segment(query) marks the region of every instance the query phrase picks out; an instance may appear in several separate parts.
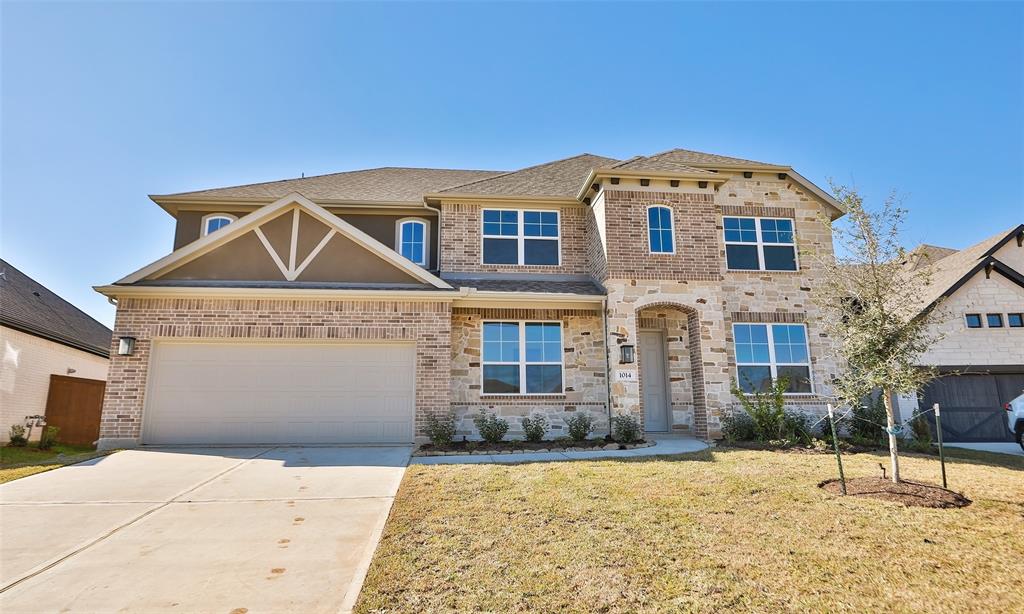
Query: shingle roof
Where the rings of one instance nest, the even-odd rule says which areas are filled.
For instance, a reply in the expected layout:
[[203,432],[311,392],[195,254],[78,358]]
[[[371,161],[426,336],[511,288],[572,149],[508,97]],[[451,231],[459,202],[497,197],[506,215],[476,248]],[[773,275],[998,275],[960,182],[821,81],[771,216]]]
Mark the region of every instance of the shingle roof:
[[434,169],[389,167],[336,173],[332,174],[164,195],[168,197],[196,199],[260,199],[272,201],[297,191],[313,201],[334,200],[347,200],[365,202],[411,202],[420,203],[424,194],[436,192],[448,187],[503,174],[503,171]]
[[911,270],[930,264],[957,252],[956,249],[937,246],[926,244],[921,244],[909,252],[904,265]]
[[0,260],[0,324],[104,357],[108,357],[112,334],[111,330],[23,273],[4,260]]
[[615,169],[646,171],[658,171],[676,173],[705,174],[712,176],[716,174],[710,171],[674,162],[663,158],[655,157],[638,157],[613,165],[608,168]]
[[774,168],[787,166],[720,155],[677,148],[651,156],[649,158],[679,164],[705,167],[717,165],[730,166],[739,166],[751,168],[763,167]]
[[974,245],[936,260],[932,264],[932,275],[929,286],[922,292],[920,306],[922,310],[932,305],[941,298],[976,267],[983,262],[1006,241],[1024,231],[1024,223],[993,235]]
[[454,194],[535,196],[564,197],[574,197],[591,170],[617,163],[619,160],[591,154],[581,154],[573,157],[524,168],[520,170],[447,188],[438,192]]
[[449,283],[458,287],[470,287],[482,291],[508,292],[515,293],[520,292],[543,293],[561,293],[598,296],[606,294],[604,290],[593,281],[581,281],[577,280],[569,281],[527,280],[503,279],[461,279],[457,280],[449,279]]

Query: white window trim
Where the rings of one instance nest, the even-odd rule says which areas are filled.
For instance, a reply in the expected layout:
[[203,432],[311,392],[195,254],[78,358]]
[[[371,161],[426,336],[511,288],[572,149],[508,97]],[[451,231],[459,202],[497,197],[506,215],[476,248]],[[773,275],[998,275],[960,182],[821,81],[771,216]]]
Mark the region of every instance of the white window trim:
[[[807,396],[815,394],[815,386],[808,333],[806,323],[785,323],[775,322],[771,323],[753,322],[744,322],[740,323],[733,323],[733,357],[736,364],[736,371],[735,376],[737,384],[740,385],[739,366],[769,366],[773,382],[778,379],[777,367],[796,366],[807,367],[810,392],[785,392],[783,396]],[[747,363],[739,363],[736,350],[736,326],[767,326],[769,357],[770,363],[751,362]],[[775,355],[773,325],[800,326],[804,328],[805,347],[808,359],[807,363],[777,363]]]
[[[481,208],[480,228],[481,232],[480,251],[480,264],[490,266],[523,266],[554,267],[561,266],[561,220],[560,211],[556,209],[540,209],[530,208],[526,209],[494,207]],[[484,232],[484,215],[485,211],[517,211],[517,236],[499,235],[489,235]],[[484,259],[484,243],[486,239],[517,240],[517,264],[505,264],[487,263]],[[525,237],[525,212],[555,213],[556,217],[557,235],[553,237]],[[557,255],[558,259],[555,264],[525,264],[525,241],[527,240],[546,240],[557,241]]]
[[417,217],[407,217],[396,220],[396,230],[395,251],[402,255],[402,228],[407,223],[420,223],[424,225],[424,245],[423,254],[424,262],[412,262],[427,269],[430,258],[430,221],[426,219]]
[[[1006,319],[1003,313],[991,312],[985,312],[983,318],[985,328],[993,329],[1000,329],[1007,328],[1006,323]],[[996,316],[999,318],[1000,326],[991,326],[989,322],[989,316]]]
[[229,221],[229,224],[237,221],[237,217],[226,213],[211,213],[213,214],[208,214],[202,217],[201,224],[201,236],[207,236],[209,233],[207,229],[209,221],[216,219],[225,219]]
[[[665,205],[649,205],[646,209],[646,217],[648,245],[649,253],[653,255],[675,255],[677,242],[675,233],[674,214],[673,208]],[[667,209],[669,213],[670,221],[669,229],[672,240],[672,250],[668,251],[654,251],[651,241],[651,233],[652,229],[650,225],[650,218],[649,214],[651,209]]]
[[[726,254],[726,266],[728,272],[751,272],[755,271],[766,272],[795,273],[799,272],[801,267],[797,245],[796,222],[794,218],[764,217],[728,215],[722,217],[723,232],[722,237],[725,245],[736,245],[749,246],[756,245],[758,253],[759,269],[733,269],[728,267],[728,257]],[[791,222],[793,230],[793,243],[773,243],[767,244],[763,241],[760,221],[764,219],[771,220],[787,220]],[[725,240],[725,226],[724,222],[725,218],[744,219],[755,219],[756,244],[748,242],[731,241]],[[792,245],[794,252],[795,270],[779,269],[765,269],[764,245],[773,246],[779,246]]]
[[[480,328],[480,392],[482,397],[559,396],[565,396],[564,333],[563,323],[559,320],[482,320]],[[484,336],[483,332],[485,324],[517,324],[519,328],[519,351],[520,361],[484,361]],[[558,324],[560,334],[560,353],[558,362],[526,362],[526,339],[525,330],[527,324]],[[520,391],[512,393],[489,393],[484,391],[484,369],[485,365],[519,365]],[[561,392],[555,393],[536,393],[524,392],[526,385],[526,365],[560,365],[561,381]]]

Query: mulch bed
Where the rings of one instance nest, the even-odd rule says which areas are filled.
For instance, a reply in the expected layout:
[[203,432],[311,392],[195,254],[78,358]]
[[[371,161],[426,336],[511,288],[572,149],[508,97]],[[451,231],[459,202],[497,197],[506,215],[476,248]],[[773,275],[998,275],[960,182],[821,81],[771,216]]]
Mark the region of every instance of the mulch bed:
[[[810,446],[799,444],[789,446],[775,445],[766,442],[744,441],[737,441],[723,444],[720,447],[731,447],[752,450],[797,454],[835,454],[833,446]],[[873,452],[879,449],[842,442],[840,446],[842,454],[854,454],[868,452]]]
[[[906,506],[915,506],[931,508],[963,508],[973,502],[961,494],[943,488],[937,485],[903,480],[896,484],[890,480],[877,477],[858,477],[846,479],[848,496],[864,497],[900,503]],[[841,495],[841,486],[838,479],[832,479],[821,482],[818,486],[831,494]]]
[[628,449],[647,446],[647,442],[642,439],[627,445],[604,439],[592,439],[581,441],[552,441],[530,442],[518,440],[491,443],[480,441],[457,441],[447,445],[439,446],[429,443],[421,445],[414,455],[427,455],[427,453],[470,453],[483,454],[522,451],[520,452],[549,451],[585,450],[610,449]]

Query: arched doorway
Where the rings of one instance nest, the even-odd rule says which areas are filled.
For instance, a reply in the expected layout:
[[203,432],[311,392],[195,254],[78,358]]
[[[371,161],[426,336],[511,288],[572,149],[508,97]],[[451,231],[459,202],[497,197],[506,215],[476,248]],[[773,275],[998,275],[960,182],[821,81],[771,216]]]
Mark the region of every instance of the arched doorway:
[[693,307],[671,303],[655,303],[638,308],[636,313],[637,349],[639,380],[639,399],[646,432],[670,432],[688,434],[707,439],[708,431],[699,316]]

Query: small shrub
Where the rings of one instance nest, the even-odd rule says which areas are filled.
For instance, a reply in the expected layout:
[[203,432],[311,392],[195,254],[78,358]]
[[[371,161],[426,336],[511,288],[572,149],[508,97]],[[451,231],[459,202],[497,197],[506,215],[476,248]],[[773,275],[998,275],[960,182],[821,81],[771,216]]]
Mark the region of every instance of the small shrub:
[[576,412],[565,420],[570,438],[576,441],[582,441],[586,439],[592,431],[594,426],[594,420],[588,412]]
[[543,440],[549,428],[549,423],[546,417],[540,414],[535,414],[529,417],[522,417],[521,422],[524,433],[525,439],[530,442],[539,442]]
[[631,443],[641,439],[641,431],[639,421],[633,416],[629,414],[625,414],[612,417],[613,432],[615,440],[621,443]]
[[782,377],[774,381],[769,391],[756,391],[749,394],[741,390],[734,379],[731,386],[732,395],[736,396],[745,412],[749,415],[753,422],[756,440],[764,442],[780,439],[785,436],[786,416],[784,394],[788,388],[789,382],[788,378]]
[[440,418],[432,414],[428,415],[427,420],[427,424],[424,430],[426,434],[434,445],[441,446],[451,444],[456,434],[456,423],[454,414],[449,413]]
[[812,444],[815,436],[811,426],[811,422],[808,416],[801,412],[786,411],[783,416],[782,437],[792,443],[800,443],[806,445]]
[[480,415],[474,418],[474,423],[482,439],[489,443],[501,442],[509,429],[509,425],[507,421],[498,417],[494,414],[489,414],[483,410]]
[[40,450],[49,450],[56,442],[59,430],[59,427],[53,426],[45,426],[41,435],[38,446]]
[[911,421],[910,425],[912,437],[912,444],[910,447],[916,451],[926,453],[931,451],[933,438],[931,425],[923,414],[917,416]]
[[866,402],[854,408],[852,414],[852,419],[847,426],[851,438],[880,445],[886,441],[885,425],[887,421],[886,411],[882,394],[878,394],[872,398],[866,399]]
[[725,414],[722,418],[721,423],[722,436],[727,442],[745,441],[752,441],[756,439],[756,432],[754,423],[750,415],[744,412],[734,411]]
[[9,441],[9,446],[22,447],[27,444],[26,430],[25,426],[18,424],[10,426]]

